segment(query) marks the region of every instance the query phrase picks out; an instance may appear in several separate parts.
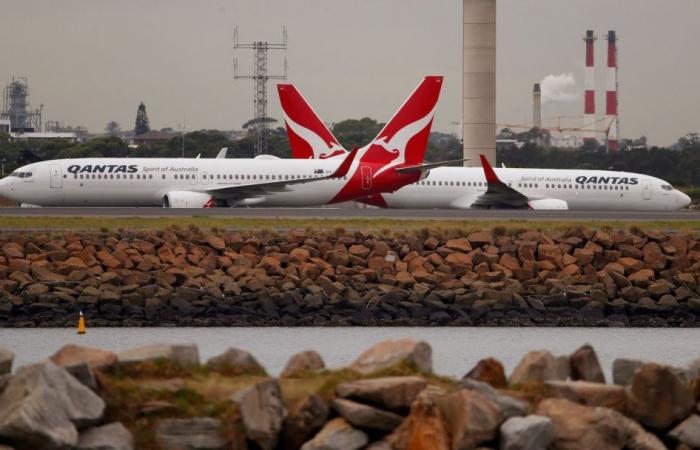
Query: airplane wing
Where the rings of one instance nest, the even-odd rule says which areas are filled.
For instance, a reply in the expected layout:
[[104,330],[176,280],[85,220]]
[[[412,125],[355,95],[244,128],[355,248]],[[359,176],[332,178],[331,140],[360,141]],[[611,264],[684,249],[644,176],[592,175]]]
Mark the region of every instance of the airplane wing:
[[487,189],[485,193],[476,198],[470,207],[475,208],[483,208],[524,209],[550,209],[564,210],[568,209],[567,203],[562,200],[550,198],[527,196],[509,186],[500,180],[484,155],[480,155],[480,157],[487,183]]
[[448,165],[455,163],[460,163],[470,160],[468,159],[459,159],[455,160],[452,160],[434,163],[426,163],[422,164],[410,165],[399,167],[394,169],[395,172],[400,173],[423,172],[427,172],[431,169]]
[[264,195],[276,192],[281,192],[288,191],[290,186],[300,184],[310,183],[322,180],[345,177],[357,153],[357,149],[353,149],[344,159],[334,172],[328,175],[309,178],[251,183],[233,186],[228,186],[204,190],[201,192],[206,192],[216,199],[229,200],[237,200]]

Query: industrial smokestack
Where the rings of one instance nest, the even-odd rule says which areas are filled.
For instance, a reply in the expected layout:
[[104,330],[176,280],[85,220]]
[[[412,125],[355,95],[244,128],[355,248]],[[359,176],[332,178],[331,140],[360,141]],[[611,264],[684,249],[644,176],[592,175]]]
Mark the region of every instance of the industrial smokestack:
[[470,159],[464,165],[471,166],[479,166],[479,154],[484,154],[492,165],[496,163],[496,111],[495,104],[496,88],[495,84],[496,58],[496,0],[463,0],[463,157]]
[[594,61],[594,43],[597,39],[592,30],[588,30],[584,39],[586,46],[585,75],[584,79],[585,83],[584,110],[584,142],[596,139],[595,128],[596,117],[595,114],[595,84]]
[[533,127],[538,129],[542,127],[541,120],[541,94],[540,83],[535,83],[533,91]]
[[619,144],[618,140],[619,132],[618,106],[617,87],[618,83],[617,78],[617,41],[616,32],[611,30],[607,36],[608,45],[607,66],[606,112],[606,123],[609,127],[607,138],[607,145],[608,151],[619,151]]

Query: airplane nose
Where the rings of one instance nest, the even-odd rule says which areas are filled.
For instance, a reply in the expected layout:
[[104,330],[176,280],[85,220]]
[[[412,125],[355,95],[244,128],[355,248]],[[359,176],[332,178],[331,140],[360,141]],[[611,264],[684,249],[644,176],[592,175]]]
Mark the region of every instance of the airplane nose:
[[684,208],[690,205],[692,202],[691,198],[686,194],[682,192],[678,191],[678,192],[680,196],[680,202],[683,208]]

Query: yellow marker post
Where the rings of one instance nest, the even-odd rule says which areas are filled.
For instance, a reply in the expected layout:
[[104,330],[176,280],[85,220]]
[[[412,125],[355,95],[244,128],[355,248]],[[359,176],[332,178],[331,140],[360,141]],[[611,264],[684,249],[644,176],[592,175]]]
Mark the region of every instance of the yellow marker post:
[[81,310],[80,313],[78,325],[78,329],[77,334],[85,334],[86,332],[85,320],[83,314]]

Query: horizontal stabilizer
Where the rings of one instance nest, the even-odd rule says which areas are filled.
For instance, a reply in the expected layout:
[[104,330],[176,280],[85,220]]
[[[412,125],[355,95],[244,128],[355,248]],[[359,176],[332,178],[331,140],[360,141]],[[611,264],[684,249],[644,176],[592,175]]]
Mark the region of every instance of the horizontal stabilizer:
[[396,171],[394,172],[403,173],[425,172],[432,169],[457,163],[462,163],[470,159],[458,159],[454,160],[445,161],[434,163],[427,163],[401,167],[394,169]]

